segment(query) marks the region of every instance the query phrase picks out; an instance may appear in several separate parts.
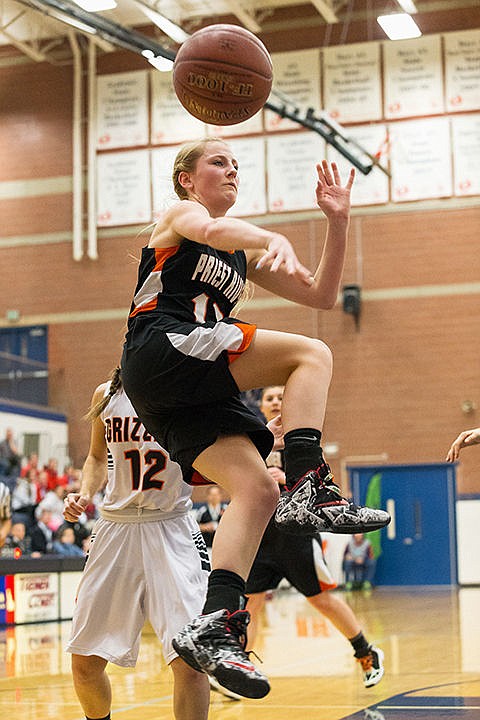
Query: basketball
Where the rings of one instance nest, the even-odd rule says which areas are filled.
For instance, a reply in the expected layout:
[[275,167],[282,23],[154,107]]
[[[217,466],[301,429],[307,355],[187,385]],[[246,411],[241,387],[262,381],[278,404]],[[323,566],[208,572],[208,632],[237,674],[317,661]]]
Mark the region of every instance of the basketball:
[[175,92],[182,106],[194,117],[206,123],[225,126],[239,123],[251,117],[263,107],[270,93],[273,77],[271,58],[264,44],[251,32],[239,26],[224,24],[214,24],[193,33],[181,46],[176,55],[173,68],[173,84]]

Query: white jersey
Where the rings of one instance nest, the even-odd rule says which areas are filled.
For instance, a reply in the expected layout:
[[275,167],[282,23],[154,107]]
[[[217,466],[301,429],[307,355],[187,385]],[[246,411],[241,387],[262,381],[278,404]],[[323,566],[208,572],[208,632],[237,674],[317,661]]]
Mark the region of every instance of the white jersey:
[[[122,388],[113,396],[100,416],[105,426],[105,434],[108,452],[108,479],[101,510],[106,512],[128,509],[132,512],[136,509],[160,511],[167,517],[173,517],[191,510],[191,487],[184,483],[179,465],[171,460],[166,452],[145,429],[138,418],[132,405]],[[110,388],[108,383],[106,393]]]

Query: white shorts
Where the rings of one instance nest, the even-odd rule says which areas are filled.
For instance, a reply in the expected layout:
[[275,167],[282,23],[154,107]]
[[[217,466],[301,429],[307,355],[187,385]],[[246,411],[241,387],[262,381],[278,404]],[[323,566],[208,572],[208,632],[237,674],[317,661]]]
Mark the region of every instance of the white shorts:
[[67,652],[82,655],[96,655],[122,667],[134,667],[137,660],[142,628],[148,619],[161,642],[165,662],[170,663],[177,655],[171,645],[172,638],[190,621],[201,612],[205,600],[209,566],[205,545],[197,524],[189,515],[185,514],[174,518],[144,522],[112,522],[102,518],[97,521],[94,529],[88,558],[78,590],[70,640],[66,648]]

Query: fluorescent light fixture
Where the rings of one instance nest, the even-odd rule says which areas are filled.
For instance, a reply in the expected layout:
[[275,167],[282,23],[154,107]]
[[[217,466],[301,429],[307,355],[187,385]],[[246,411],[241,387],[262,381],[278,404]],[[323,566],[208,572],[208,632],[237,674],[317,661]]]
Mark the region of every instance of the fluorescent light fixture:
[[89,12],[98,12],[115,8],[117,4],[115,0],[74,0],[75,4],[76,4],[83,9]]
[[413,0],[397,0],[398,3],[404,12],[410,14],[415,14],[418,12]]
[[422,34],[416,23],[410,15],[405,13],[396,13],[377,17],[377,21],[387,35],[389,39],[394,40],[408,39],[413,38],[420,37]]
[[[167,58],[160,56],[154,56],[152,52],[152,57],[147,57],[149,63],[155,67],[158,70],[162,72],[167,72],[173,70],[173,61]],[[141,53],[145,55],[145,51]]]
[[180,44],[184,42],[190,35],[183,30],[182,28],[171,21],[163,15],[149,6],[138,0],[134,0],[135,3],[148,18],[152,22],[164,32],[168,36],[177,43]]

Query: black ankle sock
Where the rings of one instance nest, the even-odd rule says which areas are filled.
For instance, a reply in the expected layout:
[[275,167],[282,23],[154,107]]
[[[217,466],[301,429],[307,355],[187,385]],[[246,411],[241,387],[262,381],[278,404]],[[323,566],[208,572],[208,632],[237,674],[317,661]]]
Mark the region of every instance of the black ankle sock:
[[362,632],[354,637],[349,640],[355,652],[354,654],[356,658],[363,657],[368,654],[370,646],[368,642],[364,636]]
[[237,574],[231,571],[221,569],[217,569],[212,571],[209,577],[207,595],[202,614],[207,614],[222,609],[226,609],[230,612],[234,612],[245,607],[245,581]]
[[285,448],[284,452],[286,475],[286,486],[290,489],[300,477],[310,470],[318,467],[323,461],[322,451],[320,447],[321,432],[319,430],[310,428],[301,428],[287,432],[284,437]]
[[88,718],[90,717],[86,716],[86,720],[111,720],[111,716],[109,712],[105,717],[101,718],[97,718],[93,719],[94,718]]

